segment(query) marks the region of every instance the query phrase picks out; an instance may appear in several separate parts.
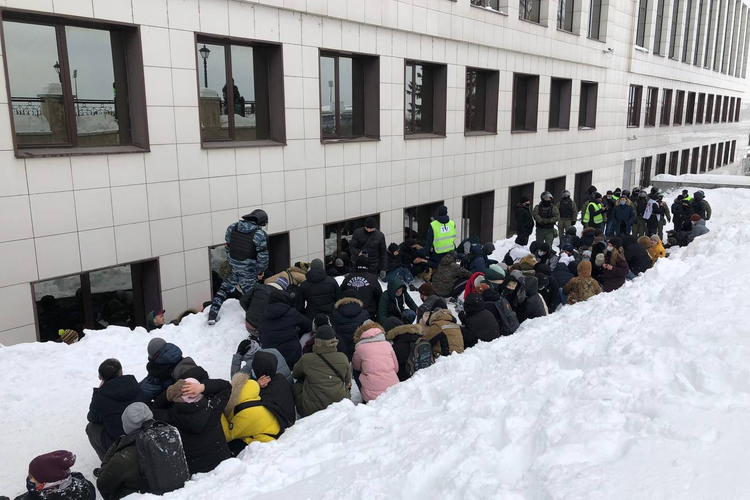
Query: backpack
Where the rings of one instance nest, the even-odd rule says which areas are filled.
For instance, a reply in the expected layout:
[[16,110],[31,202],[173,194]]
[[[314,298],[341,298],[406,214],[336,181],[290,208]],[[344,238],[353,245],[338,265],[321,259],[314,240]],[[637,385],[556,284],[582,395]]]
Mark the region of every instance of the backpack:
[[154,421],[150,426],[146,428],[136,436],[136,443],[137,455],[142,474],[145,478],[148,485],[149,493],[160,495],[183,487],[190,475],[178,429],[163,422]]
[[579,280],[578,287],[578,296],[576,302],[583,302],[596,295],[596,291],[594,285],[594,281],[593,277],[588,279],[583,279]]
[[421,338],[411,343],[410,350],[405,366],[408,379],[412,377],[416,371],[426,368],[433,365],[435,361],[431,344],[423,338]]
[[500,329],[500,334],[503,336],[513,335],[520,325],[516,314],[513,310],[510,304],[506,298],[501,298],[495,302],[495,307],[498,312],[498,321]]
[[229,244],[229,256],[233,259],[239,261],[244,261],[250,259],[255,260],[257,257],[257,247],[254,241],[255,234],[258,230],[258,228],[253,229],[250,233],[246,233],[239,230],[239,221],[232,229]]
[[[262,406],[268,410],[276,419],[280,430],[278,434],[263,434],[276,440],[284,433],[286,429],[292,425],[284,414],[284,412],[280,405],[272,401],[266,401],[257,400],[253,401],[246,401],[235,406],[234,411],[235,416],[242,411],[249,408]],[[230,429],[232,424],[230,422]]]

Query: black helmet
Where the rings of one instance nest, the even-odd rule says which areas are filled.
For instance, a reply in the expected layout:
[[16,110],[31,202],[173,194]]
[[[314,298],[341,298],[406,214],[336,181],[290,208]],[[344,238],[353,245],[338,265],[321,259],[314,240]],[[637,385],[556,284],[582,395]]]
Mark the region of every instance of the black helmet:
[[646,198],[650,195],[644,190],[640,190],[638,196],[641,198]]
[[568,198],[572,195],[571,194],[569,190],[564,190],[562,193],[562,197],[564,198]]
[[631,193],[630,192],[630,191],[626,189],[627,190],[623,190],[621,194],[622,194],[623,197],[629,197]]
[[547,198],[549,198],[551,200],[553,197],[551,193],[547,191],[546,191],[542,193],[540,197],[543,201]]
[[268,214],[264,210],[260,209],[256,209],[249,214],[243,216],[243,219],[248,221],[253,222],[259,226],[266,226],[268,222]]
[[603,197],[602,196],[598,191],[596,191],[592,194],[591,199],[595,200]]

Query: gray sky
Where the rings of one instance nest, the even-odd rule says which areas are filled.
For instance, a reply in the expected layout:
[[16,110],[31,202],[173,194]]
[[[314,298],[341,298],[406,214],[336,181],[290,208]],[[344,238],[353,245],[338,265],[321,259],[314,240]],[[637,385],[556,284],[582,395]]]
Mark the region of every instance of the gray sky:
[[[254,101],[254,85],[253,48],[243,46],[232,46],[232,67],[235,84],[246,101]],[[224,47],[219,45],[205,44],[210,51],[207,61],[208,81],[208,88],[217,92],[219,96],[223,96],[222,90],[226,82],[226,73]],[[199,76],[201,87],[205,86],[204,77],[203,59],[199,55]],[[196,49],[200,49],[204,46],[200,42]]]

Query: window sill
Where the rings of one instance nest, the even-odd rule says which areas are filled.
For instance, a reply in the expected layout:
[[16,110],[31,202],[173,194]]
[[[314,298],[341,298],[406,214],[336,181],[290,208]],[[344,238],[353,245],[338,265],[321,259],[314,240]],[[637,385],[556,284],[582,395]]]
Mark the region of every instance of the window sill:
[[549,130],[547,131],[552,132],[568,131],[571,129],[567,128],[551,127],[547,129]]
[[578,130],[584,131],[595,130],[596,128],[595,126],[591,127],[584,126],[580,126],[579,125]]
[[371,142],[380,141],[380,138],[366,137],[355,137],[351,138],[321,138],[320,142],[323,144],[351,143],[352,142]]
[[637,51],[649,54],[651,52],[647,49],[643,47],[636,45],[635,44],[634,49]]
[[606,40],[598,39],[600,38],[594,38],[589,36],[585,37],[589,40],[596,42],[602,43],[602,44],[606,43]]
[[658,52],[653,52],[653,55],[658,56],[663,58],[667,57],[663,54],[657,53]]
[[627,125],[626,128],[631,129],[636,129],[640,128],[640,125]]
[[525,19],[519,17],[519,20],[529,24],[541,27],[547,28],[548,26],[548,24],[543,23]]
[[268,140],[246,141],[207,141],[202,143],[202,149],[221,149],[238,148],[261,147],[285,146],[287,142]]
[[573,31],[566,30],[561,28],[556,28],[557,32],[560,32],[575,36],[580,36],[580,34]]
[[413,134],[404,134],[404,140],[409,140],[430,139],[443,139],[447,136],[443,134],[429,133],[415,133]]
[[511,134],[526,134],[537,133],[537,130],[511,130]]
[[493,135],[497,135],[497,132],[487,131],[482,130],[478,131],[465,130],[464,135],[465,136],[467,137],[472,136],[480,136]]
[[30,148],[16,149],[15,154],[16,158],[34,158],[57,157],[80,156],[115,154],[142,153],[151,152],[149,147],[142,148],[137,146],[110,146],[108,147],[82,147]]
[[[470,6],[472,7],[483,11],[492,13],[502,15],[507,17],[509,13],[485,7],[484,7],[471,4]],[[457,0],[453,0],[451,1],[455,1]]]

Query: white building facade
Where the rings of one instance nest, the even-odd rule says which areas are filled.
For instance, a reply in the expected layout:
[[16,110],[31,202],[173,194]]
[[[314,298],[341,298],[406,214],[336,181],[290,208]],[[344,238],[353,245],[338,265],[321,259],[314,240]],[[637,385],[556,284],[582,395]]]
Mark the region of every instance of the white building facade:
[[747,149],[747,71],[750,25],[746,0],[0,0],[3,24],[0,120],[0,344],[52,339],[59,329],[123,322],[142,325],[147,311],[165,308],[168,321],[212,298],[212,247],[223,245],[227,226],[257,207],[268,212],[273,265],[278,269],[340,250],[349,232],[367,216],[376,216],[388,242],[402,242],[406,228],[420,237],[436,207],[445,203],[464,236],[478,233],[483,240],[506,238],[516,198],[569,189],[578,200],[592,183],[602,191],[646,185],[653,174],[703,172],[733,162]]

